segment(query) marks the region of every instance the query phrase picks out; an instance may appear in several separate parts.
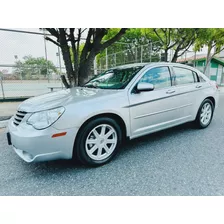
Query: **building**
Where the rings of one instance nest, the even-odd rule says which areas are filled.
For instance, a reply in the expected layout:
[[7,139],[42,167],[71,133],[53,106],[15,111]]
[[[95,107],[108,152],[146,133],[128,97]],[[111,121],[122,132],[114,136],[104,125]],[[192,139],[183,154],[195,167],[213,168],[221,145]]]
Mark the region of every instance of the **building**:
[[[224,60],[221,60],[223,59],[217,57],[213,57],[211,61],[210,65],[207,69],[206,74],[212,80],[216,81],[218,85],[224,85]],[[194,56],[186,58],[178,59],[177,62],[179,63],[188,64],[188,65],[196,67],[199,70],[203,72],[206,62],[206,55],[197,55],[196,57]]]

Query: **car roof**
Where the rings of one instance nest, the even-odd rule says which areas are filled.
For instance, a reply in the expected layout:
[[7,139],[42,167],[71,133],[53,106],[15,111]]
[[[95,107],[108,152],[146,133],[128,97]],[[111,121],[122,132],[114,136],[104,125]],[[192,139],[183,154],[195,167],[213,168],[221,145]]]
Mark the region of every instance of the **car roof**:
[[130,68],[134,67],[143,66],[143,67],[150,64],[151,63],[131,63],[133,64],[128,64],[120,65],[115,67],[109,68],[112,69],[123,69]]
[[188,68],[194,70],[198,70],[196,69],[195,68],[188,65],[183,64],[179,63],[167,62],[151,62],[149,63],[135,63],[122,65],[111,68],[112,69],[123,69],[135,67],[141,66],[144,67],[152,67],[160,65],[173,66],[178,66]]

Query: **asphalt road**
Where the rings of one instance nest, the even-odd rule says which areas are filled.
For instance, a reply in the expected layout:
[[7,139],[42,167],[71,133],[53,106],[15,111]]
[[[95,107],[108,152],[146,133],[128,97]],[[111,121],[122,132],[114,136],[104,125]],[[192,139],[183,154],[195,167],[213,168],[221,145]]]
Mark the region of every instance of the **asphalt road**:
[[0,134],[0,195],[109,195],[224,195],[224,94],[221,93],[219,107],[215,113],[212,123],[207,129],[201,130],[194,129],[190,124],[183,125],[137,139],[128,142],[123,148],[122,152],[112,161],[107,165],[97,168],[89,168],[67,161],[57,161],[40,163],[28,164],[22,161],[7,144],[5,135],[1,129]]

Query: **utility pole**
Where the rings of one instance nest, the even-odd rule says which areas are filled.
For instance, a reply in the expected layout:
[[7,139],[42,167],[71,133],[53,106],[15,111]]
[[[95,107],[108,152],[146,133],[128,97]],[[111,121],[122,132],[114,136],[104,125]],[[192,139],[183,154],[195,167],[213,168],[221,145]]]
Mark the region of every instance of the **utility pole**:
[[[62,74],[61,60],[61,58],[60,49],[58,45],[58,57],[59,61],[60,73],[60,78]],[[63,86],[63,82],[61,82],[62,88]]]
[[48,66],[48,60],[47,53],[46,40],[45,38],[46,36],[45,30],[43,28],[44,39],[44,43],[45,53],[45,57],[47,64],[47,72],[48,82],[49,84],[49,79]]
[[2,79],[4,79],[0,76],[1,87],[2,91],[3,99],[5,99],[4,90],[3,86],[3,82]]
[[60,71],[60,75],[62,75],[62,71],[61,62],[61,58],[60,49],[58,45],[58,51],[59,63]]

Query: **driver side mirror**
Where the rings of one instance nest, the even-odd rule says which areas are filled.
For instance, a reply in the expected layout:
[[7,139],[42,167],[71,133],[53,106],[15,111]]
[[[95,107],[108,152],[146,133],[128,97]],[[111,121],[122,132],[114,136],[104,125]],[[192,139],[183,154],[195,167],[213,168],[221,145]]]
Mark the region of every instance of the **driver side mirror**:
[[154,90],[154,85],[150,83],[145,82],[141,82],[137,84],[137,91],[139,92],[146,91],[150,91]]

